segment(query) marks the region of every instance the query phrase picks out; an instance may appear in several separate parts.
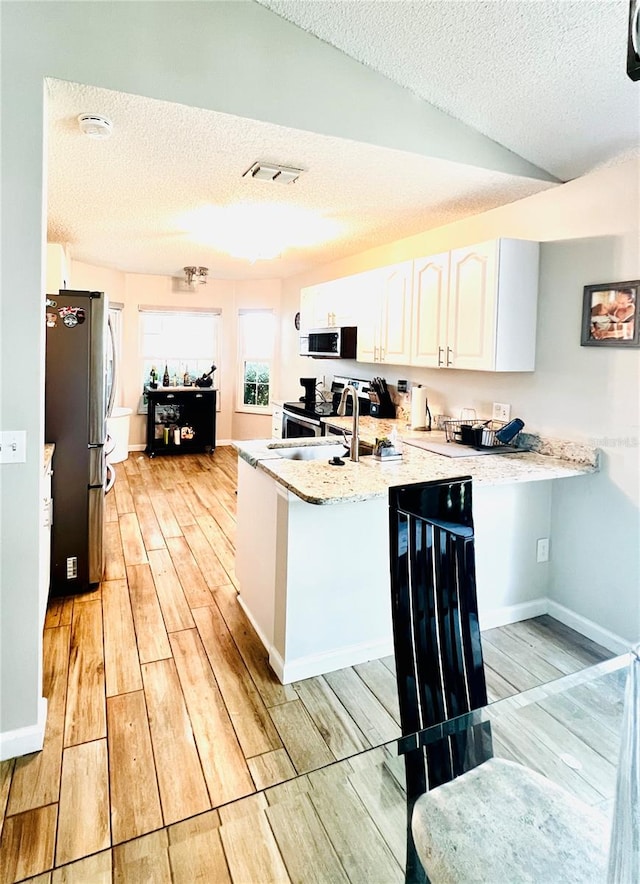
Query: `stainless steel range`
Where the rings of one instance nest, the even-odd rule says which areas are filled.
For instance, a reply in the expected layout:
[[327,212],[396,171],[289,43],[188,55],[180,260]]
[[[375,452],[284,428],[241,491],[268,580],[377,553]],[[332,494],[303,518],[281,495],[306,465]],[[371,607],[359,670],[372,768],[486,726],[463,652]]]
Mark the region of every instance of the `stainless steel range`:
[[[309,379],[300,379],[307,392],[298,402],[285,402],[283,408],[283,416],[282,439],[309,437],[317,437],[326,435],[326,427],[320,418],[335,416],[342,391],[346,385],[353,385],[358,392],[361,416],[370,414],[369,380],[340,377],[335,377],[332,382],[330,394],[320,394],[315,391],[315,386],[308,383]],[[349,400],[347,414],[352,406]]]

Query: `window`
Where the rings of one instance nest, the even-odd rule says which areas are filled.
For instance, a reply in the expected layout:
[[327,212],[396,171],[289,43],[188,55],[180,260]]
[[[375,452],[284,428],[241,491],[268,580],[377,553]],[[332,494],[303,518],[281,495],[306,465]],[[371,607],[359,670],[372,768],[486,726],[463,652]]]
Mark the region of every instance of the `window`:
[[[220,313],[208,310],[190,311],[140,307],[140,317],[142,369],[142,384],[148,384],[152,367],[157,371],[158,382],[162,384],[165,367],[172,385],[182,385],[186,373],[192,381],[210,371],[212,364],[220,365]],[[220,377],[218,369],[213,376],[213,387],[219,389]]]
[[238,321],[239,371],[237,408],[241,411],[269,412],[270,408],[270,400],[273,377],[273,359],[275,339],[275,318],[272,310],[240,311]]

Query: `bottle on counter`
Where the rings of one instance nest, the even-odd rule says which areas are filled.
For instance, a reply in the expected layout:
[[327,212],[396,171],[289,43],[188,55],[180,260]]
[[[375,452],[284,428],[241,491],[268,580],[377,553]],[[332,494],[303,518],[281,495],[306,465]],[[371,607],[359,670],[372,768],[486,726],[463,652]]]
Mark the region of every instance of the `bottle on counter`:
[[166,362],[163,377],[163,386],[166,387],[170,386],[170,377],[168,371],[168,366]]
[[155,366],[152,366],[150,373],[150,377],[149,386],[152,390],[157,388],[157,380],[158,376],[157,371]]
[[183,384],[185,387],[190,386],[192,385],[192,381],[187,367],[185,367],[185,370],[183,380]]

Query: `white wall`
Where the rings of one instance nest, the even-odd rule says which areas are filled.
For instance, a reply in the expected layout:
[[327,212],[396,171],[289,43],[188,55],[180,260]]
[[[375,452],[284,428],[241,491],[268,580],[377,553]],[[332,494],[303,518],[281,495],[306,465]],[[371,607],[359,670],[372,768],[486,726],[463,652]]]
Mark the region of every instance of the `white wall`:
[[[555,189],[439,229],[382,247],[285,281],[283,309],[290,313],[297,308],[301,286],[501,236],[542,240],[536,369],[535,373],[501,374],[331,362],[332,371],[368,378],[383,373],[392,384],[402,377],[427,385],[435,411],[456,415],[462,406],[475,407],[479,415],[490,415],[492,401],[511,402],[513,415],[521,415],[530,431],[597,444],[603,451],[602,471],[598,476],[554,483],[552,510],[551,597],[560,604],[631,642],[640,636],[639,502],[640,350],[604,349],[580,346],[583,287],[588,284],[640,278],[640,250],[638,208],[640,204],[640,171],[636,162],[600,171]],[[309,360],[312,370],[326,370],[327,363]]]

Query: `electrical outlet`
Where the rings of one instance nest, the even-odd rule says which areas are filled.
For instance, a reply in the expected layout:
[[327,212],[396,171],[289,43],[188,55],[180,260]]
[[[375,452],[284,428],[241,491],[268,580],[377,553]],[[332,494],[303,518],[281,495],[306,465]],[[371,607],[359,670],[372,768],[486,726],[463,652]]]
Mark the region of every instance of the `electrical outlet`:
[[510,420],[511,412],[511,405],[509,404],[493,402],[493,406],[492,419],[507,422]]
[[549,561],[549,538],[542,538],[537,540],[537,563],[544,563]]

